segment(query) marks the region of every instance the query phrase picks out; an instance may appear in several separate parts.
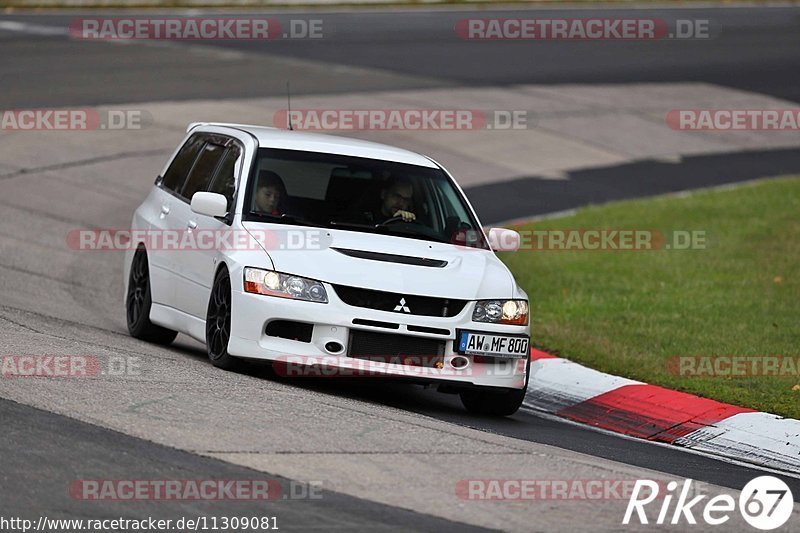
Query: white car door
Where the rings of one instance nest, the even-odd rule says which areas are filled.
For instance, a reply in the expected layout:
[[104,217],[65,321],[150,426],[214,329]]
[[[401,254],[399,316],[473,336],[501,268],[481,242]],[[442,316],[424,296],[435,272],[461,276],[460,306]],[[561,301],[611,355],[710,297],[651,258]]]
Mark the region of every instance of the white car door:
[[[175,298],[176,308],[184,313],[199,318],[205,318],[205,313],[200,314],[193,304],[197,293],[203,291],[203,285],[199,283],[195,274],[199,263],[203,261],[202,254],[197,247],[200,243],[197,239],[197,215],[191,211],[190,200],[195,193],[207,190],[227,150],[223,139],[204,133],[206,140],[180,192],[181,202],[175,202],[170,215],[173,226],[180,234],[181,245],[172,253],[175,270]],[[218,221],[213,222],[223,224]]]
[[152,302],[169,307],[175,307],[175,257],[175,252],[168,249],[164,239],[181,225],[175,221],[176,213],[184,202],[179,194],[192,167],[205,142],[204,138],[196,133],[186,140],[157,181],[151,199],[152,204],[147,211],[146,222],[150,235],[147,250],[150,267],[149,271]]
[[192,281],[193,290],[183,295],[188,314],[205,320],[213,280],[218,266],[225,257],[227,244],[235,245],[237,241],[234,235],[226,238],[225,234],[234,231],[231,226],[235,209],[235,201],[238,184],[242,182],[241,177],[244,150],[239,142],[231,140],[227,146],[220,163],[208,187],[208,192],[218,193],[226,197],[228,209],[228,216],[217,218],[191,212],[189,226],[197,233],[199,242],[207,243],[214,242],[223,242],[222,247],[201,245],[193,254],[191,262],[186,265],[186,275]]

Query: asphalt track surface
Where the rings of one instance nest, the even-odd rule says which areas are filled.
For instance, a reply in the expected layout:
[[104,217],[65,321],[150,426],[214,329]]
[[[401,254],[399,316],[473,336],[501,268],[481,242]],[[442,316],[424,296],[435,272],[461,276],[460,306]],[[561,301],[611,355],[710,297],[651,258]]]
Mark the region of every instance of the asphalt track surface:
[[534,176],[520,176],[512,180],[467,188],[466,192],[482,220],[492,223],[514,220],[523,220],[527,217],[569,210],[577,207],[658,194],[674,193],[700,187],[710,187],[742,182],[767,177],[800,173],[800,149],[775,149],[692,156],[685,156],[678,162],[648,160],[607,167],[583,169],[568,173],[568,180],[544,180]]
[[[388,89],[524,83],[596,83],[650,81],[706,81],[800,101],[800,10],[736,8],[649,12],[648,16],[707,18],[722,24],[726,31],[709,42],[612,43],[610,47],[551,43],[492,43],[479,47],[452,37],[453,22],[470,14],[456,11],[353,14],[321,13],[332,34],[325,42],[215,43],[213,50],[200,43],[172,47],[106,46],[72,41],[63,36],[0,31],[0,107],[83,105],[220,97],[246,97],[282,94],[287,76],[298,94],[328,93]],[[223,506],[149,502],[133,507],[112,502],[92,502],[92,508],[65,495],[64,484],[79,477],[136,478],[250,478],[264,473],[189,453],[3,399],[0,405],[3,488],[0,515],[36,516],[51,508],[63,517],[82,516],[102,517],[156,515],[160,518],[194,514],[233,514],[252,511],[252,507],[229,501]],[[631,440],[552,420],[524,410],[504,421],[467,416],[456,397],[401,384],[277,381],[299,391],[355,401],[358,405],[388,407],[487,432],[736,489],[762,472],[669,447]],[[568,181],[543,184],[529,177],[475,188],[469,194],[486,221],[577,207],[591,203],[800,171],[800,156],[794,149],[686,158],[679,164],[644,162],[650,182],[632,179],[643,174],[641,167],[587,170],[570,176]],[[291,528],[362,529],[467,530],[463,524],[329,491],[323,500],[274,503]],[[57,332],[51,342],[81,343],[84,337],[60,325],[71,301],[48,301],[48,294],[33,290],[27,309],[3,307],[2,351],[20,344],[15,335],[36,320]],[[95,316],[78,314],[72,318],[77,328],[90,328],[113,347],[124,330],[124,320],[115,294],[96,305]],[[167,349],[146,347],[147,353],[168,354],[179,361],[197,362],[204,356],[197,346],[183,342]],[[76,16],[70,15],[5,15],[0,18],[60,28]],[[67,267],[55,276],[79,291],[89,275]],[[2,301],[6,301],[19,272],[5,262]],[[499,213],[492,207],[512,189],[521,203]],[[266,368],[252,367],[245,376],[271,383],[276,380]],[[360,77],[357,69],[337,71],[332,64],[380,70],[383,74]],[[246,59],[226,60],[219,48],[248,51]],[[784,477],[800,502],[800,480]],[[24,251],[44,263],[50,260],[44,251]],[[20,226],[15,240],[22,242],[30,228]],[[118,289],[117,279],[101,283],[111,291]],[[680,182],[687,176],[701,176],[705,181]],[[548,10],[546,16],[563,16],[567,13]],[[88,217],[79,221],[90,226],[95,222]],[[619,16],[640,11],[614,11]],[[98,272],[114,271],[106,264]]]
[[[254,503],[247,501],[202,502],[122,502],[98,504],[92,501],[75,501],[65,488],[75,481],[78,472],[86,479],[195,479],[200,471],[206,479],[239,480],[263,479],[263,473],[187,453],[5,400],[0,400],[4,434],[0,442],[0,452],[5,458],[3,478],[5,486],[15,490],[4,490],[0,511],[1,516],[35,516],[51,509],[51,517],[108,519],[151,516],[161,520],[205,516],[262,516],[278,518],[278,528],[297,530],[318,529],[344,531],[359,529],[381,531],[486,531],[482,528],[436,518],[327,491],[315,493],[320,499],[312,501],[286,499]],[[289,480],[282,479],[284,489],[280,496],[289,495]]]
[[[13,74],[0,81],[4,106],[101,104],[216,97],[255,97],[285,94],[285,81],[291,80],[295,94],[363,91],[373,89],[477,85],[662,82],[677,81],[705,81],[800,102],[800,11],[792,7],[761,8],[735,7],[683,9],[520,10],[361,12],[357,13],[317,12],[256,12],[287,24],[290,19],[322,20],[323,38],[298,40],[185,42],[178,48],[104,47],[52,36],[0,33],[4,52],[0,62],[3,72]],[[609,42],[474,42],[461,40],[453,30],[457,21],[471,17],[605,17],[709,20],[711,39]],[[3,15],[2,20],[40,24],[65,32],[68,24],[83,14],[35,15]],[[209,47],[260,53],[262,60],[240,60],[187,51]],[[386,78],[357,76],[350,72],[337,72],[336,65],[379,69],[394,75]],[[327,63],[332,67],[322,72],[296,66],[291,69],[277,61],[287,58]],[[120,14],[107,12],[99,15],[113,17]]]
[[[292,92],[297,95],[450,87],[572,83],[585,84],[664,82],[706,82],[800,102],[800,9],[789,7],[764,8],[735,7],[686,9],[506,10],[469,12],[457,10],[341,13],[336,11],[254,13],[278,19],[285,28],[293,20],[321,20],[324,38],[263,41],[184,41],[166,46],[156,41],[145,46],[113,46],[67,38],[67,27],[80,16],[119,17],[115,12],[47,15],[5,15],[0,22],[0,70],[7,74],[0,79],[0,104],[5,108],[67,105],[71,106],[195,99],[281,96],[286,93],[286,80],[292,80]],[[569,181],[546,181],[533,174],[466,190],[485,224],[564,210],[583,205],[798,172],[800,151],[783,149],[684,157],[678,164],[650,161],[577,171],[569,174]],[[471,17],[582,17],[660,18],[672,25],[676,19],[710,21],[711,39],[612,42],[470,42],[460,39],[453,30],[457,21]],[[2,21],[34,25],[40,33],[3,31]]]

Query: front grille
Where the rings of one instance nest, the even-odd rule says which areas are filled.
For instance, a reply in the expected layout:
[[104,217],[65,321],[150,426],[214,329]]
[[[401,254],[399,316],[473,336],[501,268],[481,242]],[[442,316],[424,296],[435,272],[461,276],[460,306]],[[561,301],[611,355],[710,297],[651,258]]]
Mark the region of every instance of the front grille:
[[427,327],[425,326],[407,325],[408,331],[412,331],[417,332],[448,336],[451,334],[450,330],[438,328]]
[[467,302],[466,300],[461,300],[412,295],[379,291],[339,285],[333,285],[334,290],[341,300],[347,304],[358,307],[415,315],[442,317],[452,317],[458,315],[463,309]]
[[385,328],[390,329],[399,329],[400,324],[380,321],[371,320],[356,318],[352,320],[352,324],[360,325],[364,325],[368,326]]
[[384,363],[400,364],[410,366],[420,366],[434,368],[441,368],[443,363],[444,341],[432,339],[394,334],[378,333],[365,331],[351,330],[349,341],[348,355],[351,357]]

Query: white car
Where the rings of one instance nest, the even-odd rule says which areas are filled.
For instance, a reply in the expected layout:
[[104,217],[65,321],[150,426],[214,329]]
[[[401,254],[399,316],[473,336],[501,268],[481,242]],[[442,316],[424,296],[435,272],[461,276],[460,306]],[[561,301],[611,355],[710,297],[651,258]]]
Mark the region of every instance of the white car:
[[505,242],[513,250],[520,235],[510,230],[494,227],[487,236],[460,187],[446,170],[430,158],[394,147],[341,137],[238,124],[194,123],[132,218],[132,246],[126,253],[124,274],[127,323],[131,336],[157,343],[171,343],[179,331],[205,343],[212,364],[233,370],[242,359],[266,360],[285,368],[325,368],[321,375],[377,375],[439,385],[439,391],[458,393],[470,412],[505,416],[516,412],[524,398],[530,366],[528,299],[507,268],[496,256],[489,243]]

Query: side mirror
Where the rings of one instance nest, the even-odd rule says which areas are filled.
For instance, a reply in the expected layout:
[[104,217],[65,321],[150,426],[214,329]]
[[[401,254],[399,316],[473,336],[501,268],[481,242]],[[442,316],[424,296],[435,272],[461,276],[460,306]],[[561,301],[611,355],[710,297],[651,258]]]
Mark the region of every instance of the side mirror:
[[227,213],[227,200],[222,194],[207,192],[197,192],[192,196],[191,203],[191,210],[195,213],[212,217],[224,217]]
[[518,232],[510,229],[502,228],[491,228],[488,235],[491,248],[495,251],[500,251],[511,252],[519,250],[521,241],[521,237]]

